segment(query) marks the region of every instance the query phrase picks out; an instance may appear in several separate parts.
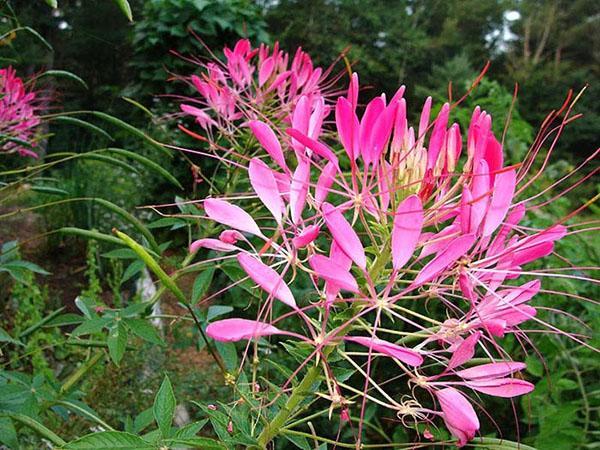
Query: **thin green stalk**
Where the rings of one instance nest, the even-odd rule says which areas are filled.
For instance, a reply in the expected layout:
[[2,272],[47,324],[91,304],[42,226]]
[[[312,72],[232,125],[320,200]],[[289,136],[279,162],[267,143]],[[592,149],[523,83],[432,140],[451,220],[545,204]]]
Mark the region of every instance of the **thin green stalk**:
[[61,447],[68,443],[61,438],[52,431],[39,422],[32,418],[23,414],[4,411],[0,411],[0,417],[7,417],[20,423],[30,428],[35,431],[42,436],[46,438],[54,444]]
[[265,426],[258,438],[258,444],[261,449],[266,449],[269,442],[282,431],[280,430],[285,424],[291,414],[306,397],[311,392],[311,387],[317,379],[320,373],[320,365],[315,365],[310,368],[300,383],[292,390],[292,394],[288,399],[285,404],[269,424]]
[[211,355],[221,370],[227,380],[229,374],[224,363],[219,355],[209,342],[207,337],[197,316],[188,300],[172,278],[163,270],[157,262],[146,250],[146,249],[126,234],[121,232],[117,229],[113,229],[113,233],[115,234],[138,255],[147,266],[160,280],[163,286],[173,293],[177,299],[185,306],[194,321],[205,344]]
[[63,394],[69,392],[73,386],[75,386],[84,375],[103,357],[104,353],[102,352],[98,352],[91,358],[82,365],[65,380],[60,389],[60,393]]

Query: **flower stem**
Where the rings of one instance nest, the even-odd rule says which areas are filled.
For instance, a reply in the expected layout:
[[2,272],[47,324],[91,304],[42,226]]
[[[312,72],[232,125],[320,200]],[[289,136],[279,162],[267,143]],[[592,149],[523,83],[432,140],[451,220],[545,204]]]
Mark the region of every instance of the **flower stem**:
[[266,449],[269,442],[280,433],[281,429],[299,404],[305,399],[308,394],[312,392],[311,387],[318,377],[320,372],[320,365],[315,365],[310,368],[302,380],[292,391],[290,396],[284,405],[270,423],[267,424],[259,436],[258,441],[259,448]]

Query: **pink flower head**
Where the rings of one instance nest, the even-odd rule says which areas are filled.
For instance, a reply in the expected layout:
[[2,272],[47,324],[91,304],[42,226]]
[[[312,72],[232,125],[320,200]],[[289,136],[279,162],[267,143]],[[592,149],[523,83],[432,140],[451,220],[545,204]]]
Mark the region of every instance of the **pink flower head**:
[[[506,166],[501,142],[493,132],[491,115],[476,107],[467,131],[451,121],[453,104],[437,104],[427,97],[413,124],[402,86],[390,100],[383,94],[360,103],[358,77],[353,73],[347,93],[330,102],[318,85],[322,75],[302,51],[287,56],[277,47],[253,49],[247,40],[226,51],[226,61],[192,81],[217,129],[206,130],[215,158],[247,177],[224,197],[204,199],[205,219],[225,228],[217,239],[206,237],[191,244],[195,248],[213,248],[224,252],[220,259],[235,258],[243,273],[256,284],[256,298],[247,297],[258,312],[257,321],[210,324],[213,338],[237,340],[284,333],[309,347],[305,361],[284,386],[296,385],[292,377],[323,361],[325,386],[319,394],[338,407],[347,392],[362,398],[358,434],[360,440],[366,405],[373,400],[395,412],[401,420],[430,425],[439,416],[462,447],[479,431],[479,420],[465,393],[474,392],[484,401],[488,395],[507,399],[532,392],[534,385],[518,374],[525,365],[514,361],[496,342],[509,333],[516,334],[519,342],[527,342],[525,322],[531,320],[555,332],[579,338],[540,319],[532,302],[548,272],[533,269],[527,265],[554,252],[556,242],[567,234],[567,227],[558,223],[540,230],[522,224],[535,196],[527,199],[532,161]],[[341,342],[357,344],[370,351],[338,351],[356,370],[350,379],[339,380],[328,360]],[[394,359],[393,373],[373,373],[372,357]],[[407,379],[412,393],[400,399],[388,388]],[[227,112],[234,110],[244,116],[240,128]],[[218,99],[235,98],[233,109],[226,102],[211,106]],[[478,357],[487,357],[493,362],[472,366]],[[396,336],[394,343],[377,337],[383,333]],[[305,335],[283,331],[288,324]],[[531,281],[519,282],[521,275],[531,276]],[[344,420],[348,410],[343,409],[339,416]],[[415,394],[420,388],[431,395]]]
[[37,133],[37,129],[41,121],[37,113],[39,108],[37,92],[28,89],[22,79],[16,76],[16,71],[10,66],[4,69],[0,69],[0,134],[4,136],[0,140],[0,151],[8,153],[18,152],[20,156],[39,157],[32,149],[36,144],[35,140]]

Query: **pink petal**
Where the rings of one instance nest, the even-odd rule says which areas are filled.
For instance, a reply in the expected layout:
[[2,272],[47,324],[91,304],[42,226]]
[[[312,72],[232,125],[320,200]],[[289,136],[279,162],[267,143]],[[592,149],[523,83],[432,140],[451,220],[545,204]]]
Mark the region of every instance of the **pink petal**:
[[350,292],[357,293],[359,292],[358,284],[350,272],[330,258],[322,255],[313,255],[309,260],[309,264],[314,272],[321,278],[339,288]]
[[404,200],[398,207],[394,218],[393,227],[391,238],[391,244],[394,270],[397,270],[403,267],[413,254],[420,236],[424,218],[422,203],[420,199],[417,195],[411,195]]
[[516,184],[516,170],[509,171],[500,173],[495,176],[494,186],[491,201],[486,215],[482,235],[485,236],[490,236],[503,221],[511,205],[515,190]]
[[224,243],[231,244],[235,244],[238,240],[243,238],[243,235],[239,232],[235,230],[224,230],[219,236],[219,240]]
[[241,340],[248,340],[260,337],[282,333],[279,329],[269,324],[257,321],[237,318],[231,318],[217,321],[210,323],[206,329],[206,334],[214,340],[222,342],[235,342]]
[[364,270],[366,269],[366,257],[362,245],[358,236],[351,226],[344,217],[340,211],[329,203],[323,203],[322,210],[326,224],[335,241],[350,258],[355,262],[357,266]]
[[241,253],[237,255],[237,259],[240,265],[252,280],[256,283],[269,294],[291,307],[296,309],[296,303],[293,294],[281,276],[275,270],[261,262],[260,260],[246,253]]
[[461,197],[460,208],[460,220],[461,230],[463,234],[469,233],[470,229],[472,204],[473,198],[469,188],[464,185],[463,190]]
[[330,149],[325,145],[309,137],[303,133],[298,130],[291,128],[286,129],[286,133],[292,137],[299,142],[299,143],[313,151],[318,155],[324,158],[335,165],[337,168],[338,164],[338,159],[331,149]]
[[248,123],[253,133],[259,142],[275,162],[284,170],[288,171],[284,156],[279,141],[271,128],[267,124],[255,120]]
[[236,250],[240,250],[236,246],[223,242],[219,239],[203,238],[205,239],[200,239],[193,242],[192,243],[189,248],[189,252],[193,253],[197,252],[200,248],[206,248],[211,250],[228,252]]
[[428,148],[428,157],[427,168],[431,169],[435,166],[445,140],[447,123],[448,123],[449,113],[449,103],[444,103],[435,121]]
[[513,266],[520,266],[528,263],[535,260],[546,256],[552,253],[554,246],[554,242],[542,242],[542,243],[532,246],[534,247],[525,248],[529,246],[527,243],[522,250],[518,250],[513,253],[511,262]]
[[[309,123],[311,110],[309,100],[307,96],[301,96],[294,109],[292,116],[292,127],[304,135],[308,134]],[[295,139],[293,135],[292,146],[297,152],[304,153],[304,144]]]
[[457,390],[453,388],[446,388],[436,392],[436,396],[442,409],[444,421],[451,432],[458,440],[457,446],[463,446],[474,437],[480,426],[478,418],[470,402]]
[[291,217],[294,224],[297,224],[300,220],[305,206],[310,180],[310,164],[306,157],[299,157],[298,164],[293,174],[290,189],[290,201]]
[[277,223],[281,225],[282,216],[285,209],[282,199],[277,186],[277,182],[270,168],[264,162],[257,158],[253,158],[250,162],[248,171],[250,182],[255,191],[260,199],[274,217]]
[[501,145],[492,133],[489,133],[486,145],[485,153],[484,158],[488,165],[490,171],[491,177],[492,182],[494,182],[497,173],[502,169],[503,163],[503,151]]
[[238,230],[247,232],[259,236],[263,236],[258,226],[250,215],[241,208],[226,201],[218,199],[210,198],[204,201],[204,207],[209,218],[217,222]]
[[421,285],[429,281],[434,278],[451,265],[452,265],[462,256],[466,254],[473,244],[475,240],[475,234],[468,234],[456,238],[449,244],[447,248],[439,252],[437,256],[428,263],[419,273],[412,284],[413,287]]
[[495,378],[506,376],[525,368],[527,364],[520,362],[505,361],[503,362],[485,364],[455,372],[456,375],[462,378],[471,380]]
[[315,201],[318,207],[324,202],[329,192],[329,190],[334,181],[335,173],[336,175],[337,170],[336,166],[332,162],[328,162],[322,170],[322,172],[318,179],[317,184],[315,190]]
[[355,112],[350,102],[342,97],[340,97],[337,102],[335,111],[337,131],[341,142],[348,155],[351,160],[355,160],[357,157],[359,152],[358,145],[359,122]]
[[272,56],[265,59],[262,63],[260,67],[259,74],[259,88],[268,80],[271,75],[273,71],[274,65],[274,59]]
[[475,352],[475,348],[479,339],[482,333],[478,331],[472,334],[463,341],[453,353],[446,370],[451,370],[465,363],[473,358]]
[[399,360],[411,366],[420,366],[423,362],[423,357],[414,350],[397,345],[381,339],[369,337],[346,337],[345,340],[357,343],[366,347],[371,348],[375,351]]
[[471,212],[469,228],[471,233],[475,233],[486,214],[490,192],[489,178],[489,170],[486,162],[481,160],[475,169],[473,176],[471,192],[473,199],[471,206]]
[[360,151],[364,161],[367,165],[374,162],[373,148],[374,129],[379,116],[384,113],[385,107],[385,103],[381,97],[376,97],[368,103],[360,123],[359,134]]
[[514,378],[499,378],[501,379],[485,380],[474,380],[466,382],[466,385],[473,389],[486,394],[498,397],[509,398],[526,394],[534,390],[534,386],[532,383],[522,380]]
[[371,143],[372,153],[371,157],[373,163],[377,164],[383,151],[389,140],[393,129],[398,103],[394,103],[392,102],[378,117],[372,132],[372,139]]
[[421,114],[420,119],[417,139],[419,143],[419,146],[422,146],[425,135],[429,126],[429,121],[432,102],[432,98],[428,97],[425,102]]
[[297,248],[302,248],[313,242],[318,236],[320,229],[318,225],[309,225],[296,236],[292,240],[293,245]]

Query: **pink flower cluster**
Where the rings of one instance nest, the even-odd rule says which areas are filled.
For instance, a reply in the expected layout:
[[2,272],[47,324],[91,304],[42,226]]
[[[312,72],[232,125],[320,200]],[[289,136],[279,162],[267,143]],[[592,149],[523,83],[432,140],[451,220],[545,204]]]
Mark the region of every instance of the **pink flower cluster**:
[[[315,361],[323,365],[328,393],[324,394],[346,419],[352,402],[345,399],[361,391],[362,400],[357,439],[360,443],[366,401],[373,401],[394,411],[403,423],[425,423],[429,428],[439,416],[461,447],[474,437],[481,426],[474,405],[467,392],[508,398],[528,393],[535,387],[520,374],[525,364],[513,361],[496,341],[508,334],[524,335],[519,326],[530,319],[551,328],[536,317],[536,308],[530,302],[540,289],[540,281],[517,282],[522,275],[538,275],[523,266],[552,253],[555,243],[568,232],[560,223],[538,231],[519,225],[527,210],[527,199],[516,198],[526,174],[524,166],[505,166],[502,146],[492,132],[492,116],[476,107],[464,141],[459,124],[449,122],[452,106],[444,103],[435,117],[431,117],[432,99],[425,100],[417,129],[409,125],[403,86],[388,102],[384,94],[371,100],[359,115],[359,81],[354,73],[348,91],[330,108],[318,93],[318,71],[302,77],[284,69],[286,60],[278,50],[270,57],[264,47],[254,52],[245,40],[227,53],[227,78],[216,65],[209,81],[195,80],[205,100],[229,81],[239,93],[251,85],[262,88],[261,95],[282,87],[281,77],[291,81],[284,93],[298,95],[287,123],[257,118],[246,125],[264,151],[250,160],[246,170],[253,193],[271,216],[258,222],[243,206],[255,205],[246,194],[231,194],[231,198],[208,198],[203,201],[206,218],[226,227],[220,235],[192,242],[190,252],[208,249],[231,259],[233,253],[241,268],[267,295],[255,320],[232,318],[210,323],[206,334],[218,341],[251,340],[280,334],[308,342],[314,350],[303,366]],[[388,357],[398,365],[394,379],[404,378],[413,394],[400,400],[387,393],[370,364],[374,357]],[[364,380],[363,388],[349,391],[334,378],[327,361],[333,345]],[[298,301],[290,286],[303,275],[312,284],[311,300]],[[304,335],[285,330],[285,321],[295,315],[304,322]],[[288,310],[274,318],[274,301],[282,302]],[[247,62],[257,53],[258,84],[252,77],[254,67]],[[340,311],[352,313],[343,323],[330,320]],[[334,133],[322,128],[333,111]],[[424,303],[437,305],[430,316],[422,313]],[[221,117],[230,120],[237,109],[224,109]],[[214,98],[212,109],[225,105]],[[477,353],[487,361],[474,360]]]
[[35,138],[40,121],[37,111],[38,107],[36,101],[37,93],[27,89],[21,78],[17,77],[14,68],[10,67],[0,70],[0,151],[6,153],[18,153],[22,156],[39,157],[31,148],[36,146]]
[[216,128],[223,132],[230,133],[234,130],[240,119],[260,117],[267,113],[274,119],[285,120],[301,95],[311,98],[320,94],[321,82],[324,76],[322,68],[315,68],[309,55],[299,48],[292,59],[289,54],[279,49],[277,42],[272,49],[262,43],[259,48],[253,48],[247,39],[242,39],[235,44],[234,49],[224,48],[225,62],[216,60],[201,65],[201,74],[190,76],[190,82],[199,97],[188,98],[180,107],[183,112],[192,116],[207,131]]

